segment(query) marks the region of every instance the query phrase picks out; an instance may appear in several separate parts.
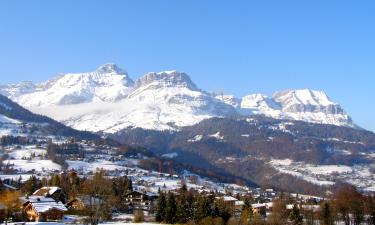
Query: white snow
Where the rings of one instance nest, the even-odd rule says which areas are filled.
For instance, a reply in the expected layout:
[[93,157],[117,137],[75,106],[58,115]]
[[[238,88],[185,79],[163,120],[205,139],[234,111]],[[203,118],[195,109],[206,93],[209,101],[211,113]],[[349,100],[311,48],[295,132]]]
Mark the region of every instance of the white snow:
[[83,171],[81,170],[88,171],[92,171],[94,172],[99,169],[102,169],[110,171],[119,170],[124,170],[127,168],[124,166],[122,166],[114,162],[109,161],[105,160],[97,160],[93,162],[80,161],[76,161],[68,160],[66,161],[69,166],[69,169],[73,169],[79,171]]
[[60,170],[61,168],[61,166],[54,162],[50,160],[41,160],[37,159],[29,160],[21,160],[17,159],[15,160],[5,160],[4,163],[7,164],[13,165],[13,168],[21,171],[25,171],[25,172],[34,170],[37,171],[51,171]]
[[247,115],[260,114],[279,119],[303,120],[309,122],[331,124],[346,126],[354,126],[349,116],[343,111],[339,105],[331,101],[324,92],[305,89],[301,90],[293,90],[275,93],[272,98],[262,94],[254,94],[243,97],[241,102],[231,95],[218,94],[218,95],[210,94],[198,88],[185,73],[181,73],[173,70],[156,73],[152,72],[146,74],[134,82],[128,77],[127,73],[113,64],[105,64],[93,72],[85,73],[67,73],[45,82],[38,84],[27,82],[16,85],[6,85],[0,86],[0,92],[33,112],[48,116],[76,129],[97,132],[114,133],[123,129],[136,127],[155,130],[177,130],[181,127],[194,125],[205,119],[216,117],[222,117],[243,114]]
[[203,139],[203,135],[197,135],[192,138],[187,140],[189,142],[197,142],[202,140]]
[[178,154],[177,152],[171,152],[173,153],[163,154],[162,157],[167,158],[171,158],[169,159],[175,158],[179,155]]
[[5,116],[4,115],[0,115],[0,125],[1,123],[6,124],[19,124],[22,123],[18,120],[13,119]]
[[224,139],[224,138],[221,134],[219,130],[217,133],[212,134],[208,135],[208,136],[216,139],[220,141],[223,141]]
[[342,180],[351,184],[361,187],[365,189],[371,189],[375,184],[375,176],[370,170],[368,165],[356,165],[352,166],[338,165],[316,165],[310,164],[303,162],[295,162],[290,159],[286,159],[276,160],[274,159],[270,161],[270,165],[274,168],[281,173],[289,174],[295,176],[312,183],[320,185],[332,185],[338,180]]
[[355,126],[350,118],[341,108],[337,103],[332,102],[324,92],[306,89],[301,90],[293,90],[277,92],[274,94],[272,98],[262,94],[254,94],[243,97],[241,104],[241,108],[251,110],[253,114],[262,114],[266,116],[278,119],[283,119],[298,120],[315,123],[330,124],[353,127]]
[[40,157],[45,155],[48,152],[44,149],[32,148],[22,148],[24,149],[13,150],[9,153],[8,154],[10,158],[16,159],[29,158],[33,155],[37,156],[35,157]]

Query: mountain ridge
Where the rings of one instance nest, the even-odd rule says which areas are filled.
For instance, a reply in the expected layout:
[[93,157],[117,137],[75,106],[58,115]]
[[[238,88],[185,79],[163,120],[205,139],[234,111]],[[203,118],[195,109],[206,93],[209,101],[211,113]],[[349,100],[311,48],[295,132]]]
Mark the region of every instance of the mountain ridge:
[[[108,63],[101,66],[94,72],[82,73],[66,73],[42,83],[34,84],[29,82],[12,85],[0,85],[0,92],[31,111],[46,115],[77,129],[98,132],[113,133],[125,128],[136,127],[158,130],[177,130],[184,126],[190,126],[208,118],[219,117],[260,114],[279,119],[298,120],[315,123],[331,124],[342,126],[357,127],[349,116],[338,103],[332,102],[324,92],[307,89],[275,92],[271,97],[261,94],[251,94],[239,99],[231,95],[209,93],[199,88],[186,73],[175,71],[150,72],[133,81],[123,69],[112,63]],[[68,111],[65,115],[61,115],[61,110]],[[76,107],[83,110],[75,110]]]

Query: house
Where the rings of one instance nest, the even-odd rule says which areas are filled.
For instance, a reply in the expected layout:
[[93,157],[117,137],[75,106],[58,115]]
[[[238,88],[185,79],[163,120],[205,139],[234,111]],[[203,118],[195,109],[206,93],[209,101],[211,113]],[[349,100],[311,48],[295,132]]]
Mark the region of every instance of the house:
[[130,210],[140,209],[148,211],[152,211],[154,203],[157,199],[158,198],[158,194],[146,192],[132,191],[124,196],[126,203]]
[[262,216],[262,217],[266,217],[267,208],[267,204],[265,203],[256,203],[251,205],[254,213],[256,213]]
[[224,202],[225,206],[229,208],[233,214],[236,212],[236,201],[237,203],[237,204],[241,204],[239,200],[231,196],[223,196],[221,197],[216,197],[217,200],[222,201]]
[[32,194],[35,196],[44,196],[53,198],[56,201],[61,201],[62,203],[66,203],[66,196],[65,194],[60,187],[52,186],[46,186],[37,190]]
[[236,201],[237,201],[239,200],[231,196],[223,196],[221,197],[217,197],[215,198],[223,201],[224,201],[226,205],[231,206],[233,206],[234,208]]
[[68,203],[66,205],[68,209],[81,210],[85,209],[85,203],[79,198],[75,198],[68,201]]
[[30,196],[27,196],[20,199],[22,203],[22,211],[27,218],[31,221],[45,221],[52,220],[54,221],[63,219],[63,216],[67,209],[62,202],[53,200],[55,199],[49,197],[39,196],[34,195]]

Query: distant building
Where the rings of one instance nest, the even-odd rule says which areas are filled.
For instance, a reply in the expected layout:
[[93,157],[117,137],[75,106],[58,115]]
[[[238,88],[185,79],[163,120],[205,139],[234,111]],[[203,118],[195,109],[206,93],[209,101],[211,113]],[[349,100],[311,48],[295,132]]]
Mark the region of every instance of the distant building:
[[66,205],[68,209],[81,210],[85,209],[85,203],[79,198],[75,198],[71,200],[66,204]]
[[137,191],[132,191],[124,196],[126,203],[130,211],[134,210],[139,209],[147,211],[151,211],[153,210],[153,206],[156,201],[158,197],[158,194],[145,192],[145,193]]

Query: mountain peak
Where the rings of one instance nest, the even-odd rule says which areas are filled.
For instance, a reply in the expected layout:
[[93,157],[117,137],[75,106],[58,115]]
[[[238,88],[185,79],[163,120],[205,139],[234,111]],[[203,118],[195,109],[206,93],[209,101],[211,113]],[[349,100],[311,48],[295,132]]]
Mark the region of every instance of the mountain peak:
[[118,74],[122,74],[127,75],[127,72],[124,70],[118,67],[116,64],[112,63],[107,63],[102,65],[95,71],[101,74],[114,73]]
[[174,70],[170,71],[164,71],[156,73],[154,72],[150,72],[141,77],[136,83],[136,88],[142,87],[143,86],[150,85],[160,87],[184,87],[188,88],[192,90],[198,90],[197,86],[192,82],[189,76],[185,73],[176,71],[177,70]]
[[337,103],[332,102],[324,91],[320,91],[308,89],[298,89],[296,90],[289,90],[277,92],[273,94],[273,99],[274,97],[275,101],[280,102],[284,105],[296,105],[294,104],[307,105],[322,106],[337,105]]

